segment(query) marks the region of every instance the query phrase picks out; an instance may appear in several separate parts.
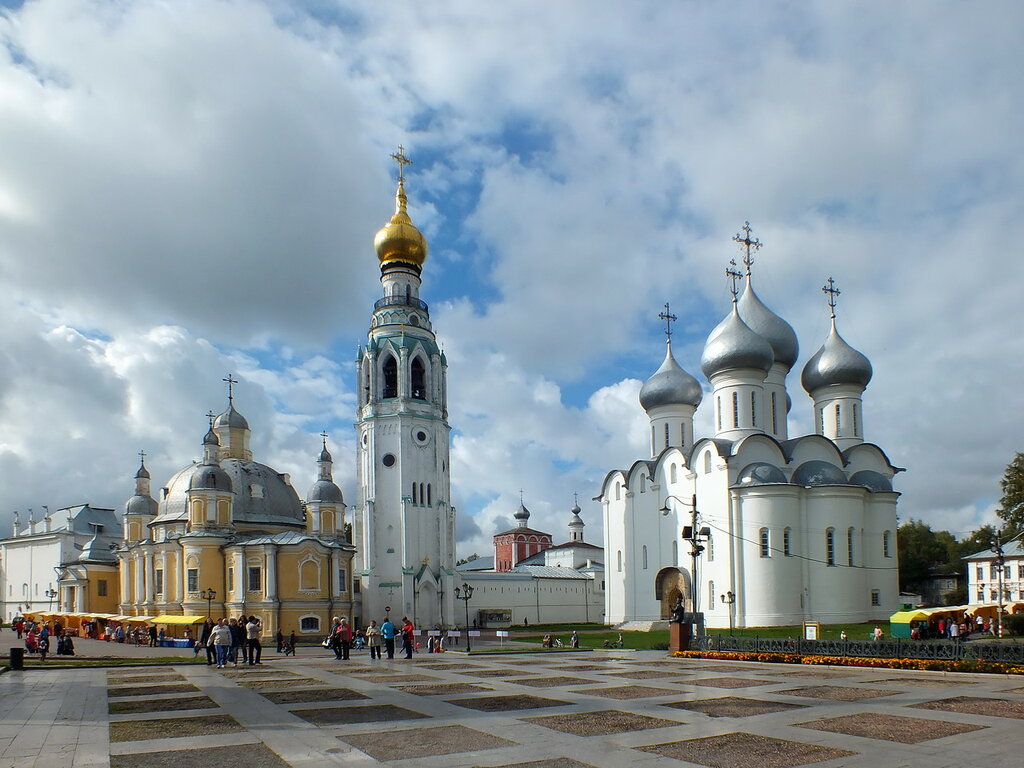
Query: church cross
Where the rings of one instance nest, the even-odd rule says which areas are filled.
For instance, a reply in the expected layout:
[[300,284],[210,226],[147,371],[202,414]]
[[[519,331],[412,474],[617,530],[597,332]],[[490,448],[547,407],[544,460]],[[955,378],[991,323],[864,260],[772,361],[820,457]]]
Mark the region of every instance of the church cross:
[[730,260],[730,266],[726,268],[727,279],[731,282],[730,291],[732,294],[734,303],[737,299],[738,293],[738,285],[737,281],[743,276],[741,272],[736,269],[737,265],[735,260]]
[[214,420],[216,416],[210,409],[205,415],[206,415],[209,421],[210,430],[213,428]]
[[578,493],[574,491],[574,505],[577,506],[578,506]]
[[143,464],[146,454],[144,450],[140,450],[138,455],[140,456],[140,459]]
[[841,293],[839,289],[835,287],[835,282],[831,276],[830,276],[826,285],[822,287],[821,291],[827,295],[827,301],[830,308],[832,318],[836,318],[835,310],[837,298]]
[[325,432],[327,431],[325,430],[319,434],[322,438],[323,442],[323,446],[326,450],[326,442],[329,435]]
[[742,228],[742,238],[738,232],[732,239],[744,248],[743,264],[745,265],[747,277],[749,276],[753,262],[753,253],[762,248],[762,243],[757,239],[751,239],[752,228],[747,220]]
[[229,396],[229,404],[233,404],[233,386],[238,383],[238,380],[233,378],[232,374],[229,373],[226,378],[222,379],[222,381],[228,384]]
[[393,153],[389,156],[395,160],[399,167],[399,181],[404,183],[404,167],[407,165],[411,165],[413,161],[410,160],[404,153],[404,146],[399,145],[397,153]]
[[671,323],[678,319],[675,315],[670,313],[670,306],[668,302],[664,306],[664,311],[657,316],[666,322],[666,328],[665,332],[668,339],[672,334]]

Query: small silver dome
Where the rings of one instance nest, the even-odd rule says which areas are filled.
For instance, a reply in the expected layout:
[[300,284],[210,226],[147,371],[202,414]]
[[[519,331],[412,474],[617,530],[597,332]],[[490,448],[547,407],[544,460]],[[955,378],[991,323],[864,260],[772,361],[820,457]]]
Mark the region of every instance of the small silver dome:
[[343,503],[343,494],[339,487],[333,482],[329,480],[319,480],[314,483],[309,492],[307,500],[309,502],[331,503],[338,504]]
[[801,381],[803,388],[810,394],[826,386],[846,384],[866,388],[873,375],[872,367],[867,357],[846,343],[838,333],[833,319],[830,332],[823,346],[807,361],[802,372]]
[[219,440],[212,427],[208,431],[204,437],[203,441],[203,445],[214,445],[219,446],[220,444]]
[[850,477],[850,484],[863,486],[872,491],[891,492],[893,488],[891,480],[883,474],[873,470],[860,470]]
[[703,395],[699,382],[679,366],[672,355],[671,345],[669,342],[665,359],[661,366],[642,386],[639,397],[641,406],[648,412],[657,407],[668,405],[691,405],[695,407],[699,405]]
[[151,477],[150,473],[143,462],[140,467],[135,476],[136,479],[150,479]]
[[737,484],[744,486],[754,486],[770,484],[784,484],[788,482],[783,471],[779,468],[766,462],[753,462],[742,469],[737,478]]
[[521,501],[520,506],[514,514],[514,518],[518,521],[520,521],[523,523],[529,519],[531,513],[525,506]]
[[323,462],[333,462],[332,456],[325,445],[319,456],[318,461]]
[[233,406],[234,405],[230,403],[228,409],[224,412],[217,416],[214,422],[214,428],[220,428],[224,427],[236,429],[249,429],[249,425],[247,421]]
[[158,509],[158,502],[150,496],[140,495],[136,494],[125,503],[125,515],[133,515],[156,516]]
[[232,491],[232,484],[230,478],[218,465],[201,464],[196,466],[189,482],[189,490],[209,490]]
[[810,460],[800,465],[793,473],[792,480],[794,484],[805,486],[845,485],[850,484],[845,474],[839,467],[822,460]]
[[774,354],[770,345],[762,336],[754,332],[740,317],[734,303],[731,313],[709,334],[701,360],[701,369],[709,379],[720,372],[731,369],[753,369],[767,374],[774,360]]
[[787,322],[769,309],[759,298],[748,280],[745,290],[738,302],[738,312],[742,320],[756,333],[763,337],[772,347],[775,362],[782,363],[788,368],[792,367],[799,355],[799,344],[794,330]]

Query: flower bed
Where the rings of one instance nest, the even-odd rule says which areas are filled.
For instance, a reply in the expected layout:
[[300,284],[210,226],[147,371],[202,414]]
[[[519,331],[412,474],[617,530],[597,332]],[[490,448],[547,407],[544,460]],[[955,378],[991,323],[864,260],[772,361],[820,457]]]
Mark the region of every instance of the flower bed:
[[753,661],[776,663],[882,668],[891,669],[954,672],[967,672],[1024,675],[1024,666],[993,662],[982,659],[954,661],[950,660],[894,659],[835,656],[807,655],[793,653],[757,652],[677,651],[672,656],[682,658],[700,658],[718,660]]

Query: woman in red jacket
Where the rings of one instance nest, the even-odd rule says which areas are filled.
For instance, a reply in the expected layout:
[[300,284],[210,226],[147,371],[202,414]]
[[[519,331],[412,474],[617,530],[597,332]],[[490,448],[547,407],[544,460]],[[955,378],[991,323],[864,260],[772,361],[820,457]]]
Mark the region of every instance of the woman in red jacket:
[[408,617],[403,617],[403,623],[401,630],[403,641],[403,650],[407,659],[411,659],[414,647],[415,639],[415,632],[414,627],[411,621]]
[[335,639],[338,647],[340,647],[342,655],[339,657],[343,660],[349,660],[349,656],[354,634],[351,625],[348,624],[347,618],[343,617],[335,630]]

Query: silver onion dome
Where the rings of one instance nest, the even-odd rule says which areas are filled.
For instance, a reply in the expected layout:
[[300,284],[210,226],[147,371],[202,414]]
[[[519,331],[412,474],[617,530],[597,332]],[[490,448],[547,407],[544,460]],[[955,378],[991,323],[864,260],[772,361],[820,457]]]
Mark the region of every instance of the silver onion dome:
[[767,373],[774,361],[774,354],[768,341],[749,327],[740,317],[735,303],[731,312],[710,334],[705,345],[701,361],[701,369],[709,379],[718,373],[731,369],[752,369]]
[[513,516],[521,525],[525,525],[529,519],[531,514],[522,502]]
[[125,515],[136,515],[155,516],[158,511],[158,502],[150,496],[146,495],[136,494],[127,501],[125,507]]
[[249,425],[246,419],[234,408],[233,404],[229,404],[228,409],[224,412],[217,416],[214,422],[214,428],[221,428],[225,427],[235,429],[249,429]]
[[189,481],[189,490],[217,490],[230,492],[232,488],[231,480],[226,472],[218,464],[201,464],[196,466]]
[[829,335],[820,349],[807,361],[802,372],[801,381],[803,388],[810,394],[826,386],[847,384],[866,388],[872,377],[873,371],[870,362],[865,355],[853,348],[838,334],[833,317]]
[[822,460],[810,460],[800,465],[793,473],[792,480],[794,484],[806,486],[843,485],[848,484],[847,476],[839,467]]
[[792,327],[783,319],[770,310],[759,298],[748,279],[744,292],[738,301],[738,312],[741,318],[753,331],[761,336],[772,346],[775,362],[784,364],[787,368],[791,368],[799,356],[799,346],[796,334]]
[[328,450],[325,445],[320,453],[318,461],[323,462],[333,462],[332,456]]
[[143,462],[140,467],[135,476],[136,479],[150,479],[151,477],[150,473]]
[[668,405],[691,405],[695,407],[699,405],[703,395],[699,382],[677,364],[672,354],[671,344],[669,342],[665,359],[661,366],[642,386],[639,396],[641,406],[648,412],[657,407]]
[[333,503],[338,504],[343,503],[343,495],[341,490],[333,481],[322,479],[316,481],[311,488],[307,498],[307,502]]

